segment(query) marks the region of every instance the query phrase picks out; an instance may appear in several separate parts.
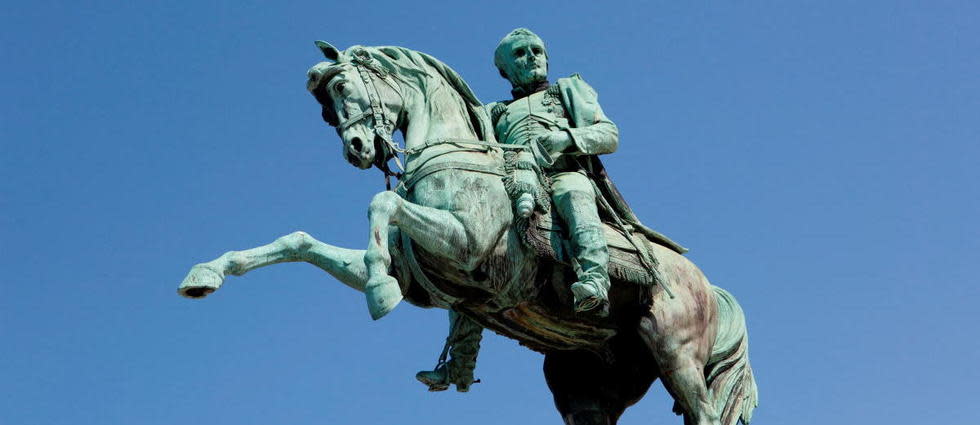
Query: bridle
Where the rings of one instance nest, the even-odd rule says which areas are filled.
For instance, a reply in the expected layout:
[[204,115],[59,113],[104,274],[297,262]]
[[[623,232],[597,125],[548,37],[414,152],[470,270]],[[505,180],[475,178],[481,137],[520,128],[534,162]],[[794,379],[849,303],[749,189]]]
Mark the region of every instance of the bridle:
[[[337,132],[343,132],[353,125],[372,117],[374,134],[382,141],[380,155],[376,155],[374,165],[384,173],[387,190],[391,189],[390,177],[401,178],[404,168],[397,154],[406,152],[391,138],[396,124],[387,118],[381,96],[377,86],[377,80],[381,80],[391,88],[402,100],[404,105],[404,98],[396,83],[391,82],[391,75],[373,58],[364,50],[356,50],[352,55],[350,62],[355,68],[366,90],[370,104],[370,110],[366,110],[337,124]],[[392,171],[388,165],[388,159],[394,159],[396,165],[400,172]]]
[[[379,80],[389,86],[401,99],[404,106],[405,99],[391,73],[384,69],[377,59],[371,57],[366,50],[359,49],[351,53],[349,62],[356,70],[365,88],[371,108],[338,123],[336,127],[339,133],[354,125],[373,117],[374,134],[381,139],[380,150],[373,164],[384,173],[387,191],[392,189],[391,180],[392,176],[400,180],[400,185],[409,190],[415,183],[431,173],[446,169],[456,169],[504,176],[496,166],[490,167],[457,161],[440,163],[433,166],[424,165],[408,174],[398,155],[403,154],[407,156],[416,155],[429,148],[437,145],[450,144],[456,145],[456,149],[448,153],[462,151],[473,151],[488,152],[494,149],[511,150],[527,150],[527,146],[513,145],[504,145],[493,142],[459,139],[437,139],[427,140],[423,145],[409,149],[400,147],[392,138],[396,123],[388,119],[377,84]],[[398,172],[391,170],[388,165],[389,159],[394,159]]]

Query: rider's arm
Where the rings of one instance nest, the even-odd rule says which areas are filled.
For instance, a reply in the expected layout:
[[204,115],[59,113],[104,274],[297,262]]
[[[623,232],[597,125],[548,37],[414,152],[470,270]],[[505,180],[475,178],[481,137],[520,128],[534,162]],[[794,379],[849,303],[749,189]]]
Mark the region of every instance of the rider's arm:
[[593,155],[606,154],[615,152],[618,146],[618,130],[615,124],[604,115],[600,107],[596,103],[595,108],[595,122],[591,125],[579,128],[573,127],[565,129],[570,135],[574,145],[565,152],[580,155]]
[[491,102],[489,103],[483,105],[484,112],[488,115],[486,116],[491,118],[492,124],[495,124],[492,119],[493,115],[492,114],[493,108],[500,102]]
[[569,113],[573,115],[570,121],[574,124],[566,129],[572,140],[572,145],[564,153],[583,155],[592,155],[607,154],[616,151],[618,144],[618,130],[615,124],[605,116],[598,102],[596,91],[577,75],[575,75],[561,82],[563,90],[565,106]]

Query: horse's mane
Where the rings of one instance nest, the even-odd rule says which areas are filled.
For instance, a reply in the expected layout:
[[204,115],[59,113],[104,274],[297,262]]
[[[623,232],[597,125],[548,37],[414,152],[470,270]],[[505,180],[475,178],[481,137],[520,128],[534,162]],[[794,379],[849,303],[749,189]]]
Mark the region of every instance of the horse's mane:
[[336,63],[320,62],[309,70],[307,88],[320,100],[320,95],[327,95],[326,91],[317,91],[343,69],[343,64],[350,63],[352,59],[362,51],[367,53],[369,57],[377,61],[384,70],[397,78],[404,80],[412,78],[415,84],[421,86],[425,84],[425,77],[430,75],[430,69],[435,71],[461,98],[465,104],[474,128],[482,140],[494,142],[494,133],[488,116],[482,104],[468,85],[458,73],[446,64],[428,54],[397,46],[353,46],[340,53]]

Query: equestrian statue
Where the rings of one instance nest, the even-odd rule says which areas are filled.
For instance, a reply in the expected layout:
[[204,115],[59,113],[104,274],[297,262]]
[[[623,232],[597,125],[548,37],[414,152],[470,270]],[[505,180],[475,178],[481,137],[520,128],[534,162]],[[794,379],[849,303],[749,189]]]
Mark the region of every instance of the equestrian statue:
[[[420,371],[415,377],[433,391],[471,389],[483,329],[489,329],[544,354],[544,374],[558,410],[567,425],[611,425],[660,378],[675,400],[674,412],[684,416],[684,425],[748,425],[759,396],[748,357],[748,339],[743,311],[729,292],[710,284],[702,272],[683,256],[687,249],[641,223],[609,178],[598,156],[616,151],[619,131],[598,105],[597,94],[578,74],[548,83],[548,55],[541,38],[523,27],[505,35],[494,52],[494,64],[513,87],[511,99],[483,105],[456,71],[428,54],[393,46],[336,48],[322,40],[316,43],[327,59],[308,70],[307,88],[321,106],[323,119],[338,131],[346,161],[361,169],[376,167],[383,172],[390,189],[375,195],[369,206],[369,237],[366,251],[328,245],[301,231],[286,235],[265,246],[229,253],[193,267],[177,291],[187,298],[203,298],[220,287],[226,277],[281,262],[306,262],[321,268],[346,285],[364,293],[371,318],[381,319],[403,300],[420,307],[448,309],[451,329],[434,370]],[[403,134],[404,147],[392,139],[396,129]]]

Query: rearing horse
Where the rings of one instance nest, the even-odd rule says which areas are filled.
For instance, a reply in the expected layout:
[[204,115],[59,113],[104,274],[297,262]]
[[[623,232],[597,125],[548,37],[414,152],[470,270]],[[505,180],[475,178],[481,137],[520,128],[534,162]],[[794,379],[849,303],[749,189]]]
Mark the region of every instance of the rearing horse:
[[[658,376],[675,400],[674,412],[685,415],[685,425],[747,424],[757,403],[757,390],[748,359],[748,344],[743,312],[730,293],[711,285],[695,265],[668,247],[650,243],[649,250],[659,266],[660,279],[671,288],[674,296],[629,272],[628,260],[639,255],[618,232],[606,230],[614,260],[620,258],[619,270],[611,262],[610,316],[603,318],[574,314],[567,283],[575,274],[561,257],[560,239],[550,229],[537,232],[554,249],[550,257],[531,247],[525,237],[536,230],[517,231],[511,200],[502,181],[503,150],[513,148],[496,144],[487,114],[468,86],[452,69],[428,55],[399,47],[352,47],[342,52],[324,42],[317,43],[329,61],[310,68],[308,88],[322,106],[324,120],[338,129],[345,159],[363,170],[373,165],[392,175],[386,164],[401,152],[406,158],[398,189],[377,194],[369,206],[370,233],[366,250],[343,249],[321,242],[300,231],[259,248],[229,252],[212,261],[194,266],[179,288],[180,295],[199,299],[218,289],[227,275],[240,275],[260,267],[283,262],[308,262],[326,271],[346,285],[365,293],[371,317],[378,320],[404,299],[418,306],[446,308],[546,355],[544,373],[563,421],[570,425],[614,424],[626,408],[640,399]],[[390,138],[396,129],[404,133],[405,149],[399,148]]]

